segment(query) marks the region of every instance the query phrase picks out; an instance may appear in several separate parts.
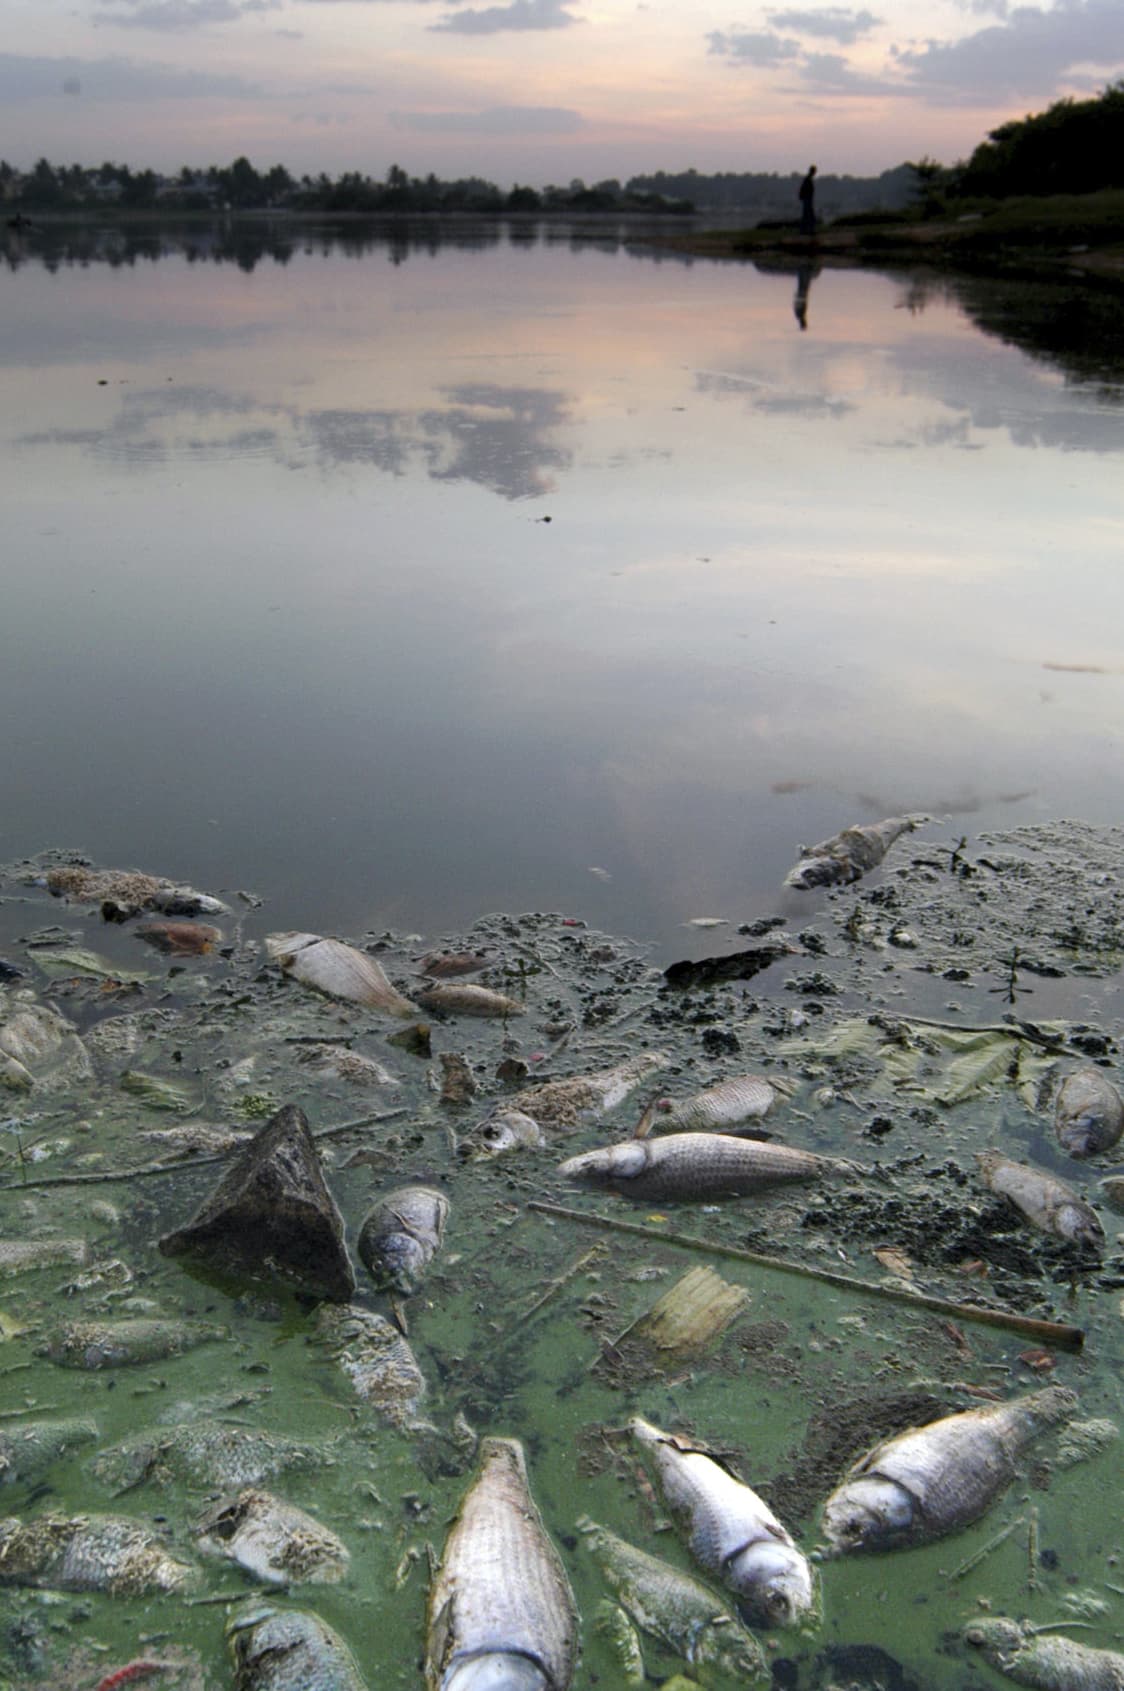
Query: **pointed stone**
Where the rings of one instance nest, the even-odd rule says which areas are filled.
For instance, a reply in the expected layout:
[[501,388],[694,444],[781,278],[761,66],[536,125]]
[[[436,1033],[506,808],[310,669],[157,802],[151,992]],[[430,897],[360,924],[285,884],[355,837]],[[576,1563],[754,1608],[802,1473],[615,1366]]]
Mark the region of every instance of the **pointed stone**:
[[343,1220],[324,1179],[316,1147],[302,1110],[287,1104],[267,1122],[188,1224],[159,1239],[159,1249],[167,1256],[190,1255],[224,1268],[240,1268],[277,1277],[309,1294],[345,1303],[355,1291],[355,1275],[345,1247]]

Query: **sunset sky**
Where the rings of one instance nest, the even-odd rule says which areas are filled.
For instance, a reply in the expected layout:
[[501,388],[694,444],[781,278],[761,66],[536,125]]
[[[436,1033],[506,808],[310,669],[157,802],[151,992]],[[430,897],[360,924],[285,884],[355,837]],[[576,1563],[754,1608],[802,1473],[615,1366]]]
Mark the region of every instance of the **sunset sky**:
[[870,0],[870,8],[745,0],[313,0],[3,0],[5,52],[0,53],[0,156],[25,169],[43,154],[57,162],[149,164],[163,170],[228,161],[244,152],[261,168],[280,161],[296,173],[358,169],[378,178],[396,161],[412,175],[483,176],[500,184],[593,181],[660,169],[801,171],[814,159],[822,171],[868,175],[924,154],[952,164],[1004,119],[1041,109],[1059,96],[1095,93],[1124,73],[1124,0],[1060,0],[1027,5],[992,0]]

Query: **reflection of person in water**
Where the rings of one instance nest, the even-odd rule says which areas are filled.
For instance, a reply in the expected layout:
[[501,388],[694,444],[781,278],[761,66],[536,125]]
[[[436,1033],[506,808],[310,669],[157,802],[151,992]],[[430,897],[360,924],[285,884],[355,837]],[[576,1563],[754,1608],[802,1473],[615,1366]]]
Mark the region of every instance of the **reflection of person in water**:
[[797,283],[793,303],[794,314],[802,331],[807,329],[807,319],[808,303],[811,283],[819,268],[809,263],[800,265],[797,271]]
[[813,163],[801,183],[798,192],[801,208],[800,233],[807,235],[814,235],[816,227],[814,204],[816,167]]

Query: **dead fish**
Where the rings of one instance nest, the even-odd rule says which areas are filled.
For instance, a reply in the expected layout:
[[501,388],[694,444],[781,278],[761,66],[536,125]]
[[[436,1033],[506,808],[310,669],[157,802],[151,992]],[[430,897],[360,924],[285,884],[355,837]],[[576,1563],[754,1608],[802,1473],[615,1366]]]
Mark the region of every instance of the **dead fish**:
[[487,1160],[515,1149],[531,1146],[542,1147],[546,1142],[541,1128],[534,1118],[512,1106],[500,1106],[489,1114],[466,1135],[458,1148],[460,1154],[470,1160]]
[[1102,1179],[1099,1183],[1099,1188],[1104,1194],[1105,1200],[1115,1213],[1124,1213],[1124,1176],[1114,1175]]
[[121,1516],[90,1513],[71,1517],[58,1513],[49,1513],[24,1522],[14,1516],[0,1521],[0,1584],[43,1587],[80,1592],[102,1592],[121,1597],[182,1590],[195,1576],[195,1569],[173,1558],[162,1545],[140,1522]]
[[447,1538],[429,1596],[425,1674],[427,1691],[569,1691],[578,1654],[577,1613],[569,1581],[529,1491],[522,1447],[515,1439],[490,1437],[481,1442],[479,1467]]
[[1055,1101],[1055,1131],[1059,1144],[1072,1158],[1083,1159],[1112,1148],[1124,1133],[1124,1100],[1100,1068],[1089,1066],[1070,1074],[1062,1082]]
[[137,937],[166,955],[179,956],[203,955],[212,951],[222,940],[223,936],[220,930],[212,926],[187,922],[166,921],[154,922],[139,924],[135,931]]
[[345,1047],[325,1044],[305,1047],[299,1053],[298,1060],[303,1064],[309,1064],[319,1072],[332,1075],[353,1085],[367,1087],[396,1087],[401,1083],[377,1060],[349,1050]]
[[341,1541],[307,1513],[263,1490],[248,1488],[208,1511],[196,1526],[196,1537],[202,1550],[225,1555],[255,1577],[271,1584],[312,1583],[336,1583],[345,1576],[351,1557]]
[[645,1201],[707,1199],[754,1194],[781,1183],[817,1180],[835,1172],[853,1172],[853,1165],[786,1146],[713,1133],[677,1133],[650,1140],[634,1138],[573,1157],[560,1165],[558,1171],[565,1179]]
[[430,952],[418,960],[419,971],[435,979],[457,978],[477,972],[488,966],[492,959],[491,954],[482,950],[470,952]]
[[923,818],[892,817],[874,824],[848,827],[835,836],[809,848],[800,847],[800,860],[785,878],[784,885],[801,890],[846,884],[856,881],[879,863],[897,838],[917,827]]
[[668,1507],[688,1536],[690,1550],[701,1566],[736,1593],[745,1615],[755,1623],[771,1627],[793,1625],[811,1615],[816,1603],[811,1565],[764,1501],[706,1452],[636,1416],[630,1423],[631,1432],[654,1466]]
[[767,1079],[756,1074],[730,1078],[683,1099],[662,1099],[656,1105],[660,1126],[671,1126],[678,1130],[733,1131],[740,1123],[762,1119],[777,1101],[778,1091]]
[[465,982],[458,984],[438,984],[427,988],[417,994],[418,1003],[426,1009],[452,1015],[466,1015],[479,1017],[502,1018],[524,1014],[525,1006],[505,994],[471,982]]
[[978,1651],[991,1666],[1017,1683],[1037,1691],[1124,1691],[1124,1655],[1110,1650],[1093,1648],[1059,1634],[1052,1634],[1006,1618],[988,1616],[971,1621],[963,1630],[965,1642]]
[[1051,1174],[1015,1162],[994,1151],[974,1153],[984,1184],[992,1191],[1007,1198],[1033,1226],[1069,1242],[1100,1247],[1104,1241],[1103,1228],[1095,1212],[1072,1187]]
[[418,1185],[400,1188],[384,1196],[370,1211],[363,1222],[358,1239],[358,1253],[376,1285],[408,1295],[416,1290],[441,1243],[450,1206],[447,1198],[435,1188]]
[[27,1090],[41,1086],[64,1086],[93,1079],[93,1068],[87,1051],[73,1024],[51,1009],[37,1003],[24,1003],[0,1025],[0,1082],[15,1090]]
[[307,1470],[329,1461],[327,1450],[266,1431],[221,1423],[208,1418],[193,1422],[148,1430],[100,1450],[91,1466],[95,1477],[118,1493],[148,1481],[161,1486],[181,1479],[222,1489],[256,1485],[290,1469]]
[[139,871],[98,870],[78,865],[70,865],[48,871],[46,885],[52,895],[84,902],[101,903],[103,916],[108,920],[124,920],[146,909],[159,909],[170,915],[218,914],[227,912],[227,906],[217,898]]
[[669,1066],[670,1059],[662,1053],[644,1051],[610,1068],[589,1074],[545,1082],[521,1090],[509,1101],[516,1109],[529,1115],[543,1127],[566,1129],[611,1110],[623,1101],[650,1075]]
[[136,1136],[158,1148],[186,1157],[196,1155],[223,1155],[244,1148],[254,1136],[251,1132],[239,1132],[229,1129],[197,1122],[185,1122],[180,1125],[163,1129],[146,1129]]
[[[700,1581],[631,1544],[584,1516],[576,1523],[601,1572],[628,1618],[673,1654],[688,1662],[704,1684],[714,1675],[739,1685],[769,1676],[762,1648],[729,1608]],[[635,1683],[645,1684],[643,1673]]]
[[148,1318],[135,1318],[117,1321],[76,1321],[63,1324],[50,1338],[43,1352],[56,1364],[90,1370],[127,1366],[175,1357],[206,1342],[228,1336],[223,1329],[195,1321]]
[[317,1312],[316,1329],[332,1350],[335,1359],[361,1400],[379,1411],[389,1423],[402,1429],[418,1425],[418,1409],[426,1394],[426,1383],[409,1344],[395,1326],[380,1314],[354,1306],[321,1306]]
[[476,1094],[477,1086],[469,1064],[461,1054],[450,1052],[439,1053],[439,1061],[442,1071],[440,1098],[443,1105],[456,1106],[467,1102]]
[[1052,1386],[1020,1398],[949,1415],[923,1427],[910,1429],[875,1447],[854,1465],[825,1503],[822,1527],[829,1554],[884,1550],[927,1543],[971,1524],[988,1510],[1014,1478],[1020,1453],[1041,1434],[1069,1418],[1077,1408],[1077,1396],[1065,1387]]
[[0,1239],[0,1275],[9,1276],[62,1264],[85,1265],[89,1260],[89,1248],[84,1240],[73,1238],[60,1239],[14,1240]]
[[302,983],[330,996],[365,1005],[396,1016],[407,1017],[416,1013],[416,1007],[396,990],[374,958],[338,940],[302,932],[285,932],[266,936],[264,943],[269,956],[288,974]]
[[367,1691],[352,1653],[338,1634],[315,1614],[293,1609],[278,1610],[262,1602],[252,1602],[235,1611],[226,1624],[225,1633],[234,1668],[234,1691]]
[[0,1484],[26,1484],[38,1481],[54,1462],[74,1447],[98,1439],[97,1424],[90,1420],[72,1418],[68,1419],[31,1421],[16,1425],[10,1425],[0,1431]]

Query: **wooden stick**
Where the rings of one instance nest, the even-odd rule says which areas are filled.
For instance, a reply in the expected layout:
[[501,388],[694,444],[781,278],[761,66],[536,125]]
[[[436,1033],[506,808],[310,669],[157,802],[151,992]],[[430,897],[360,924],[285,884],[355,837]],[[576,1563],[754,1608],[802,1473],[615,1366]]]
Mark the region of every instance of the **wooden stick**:
[[654,1241],[746,1262],[768,1269],[815,1279],[840,1288],[928,1309],[935,1312],[1006,1329],[1041,1339],[1063,1349],[1078,1350],[1084,1345],[1084,1330],[1076,1326],[1023,1316],[1013,1312],[960,1302],[917,1291],[895,1282],[880,1283],[870,1282],[819,1267],[786,1260],[685,1233],[661,1231],[636,1223],[584,1212],[538,1200],[530,1200],[528,1209],[599,1228],[631,1234]]
[[960,1579],[973,1570],[993,1551],[1008,1539],[1018,1527],[1025,1524],[1027,1518],[1019,1517],[1003,1528],[978,1550],[958,1565],[948,1576],[949,1583]]

